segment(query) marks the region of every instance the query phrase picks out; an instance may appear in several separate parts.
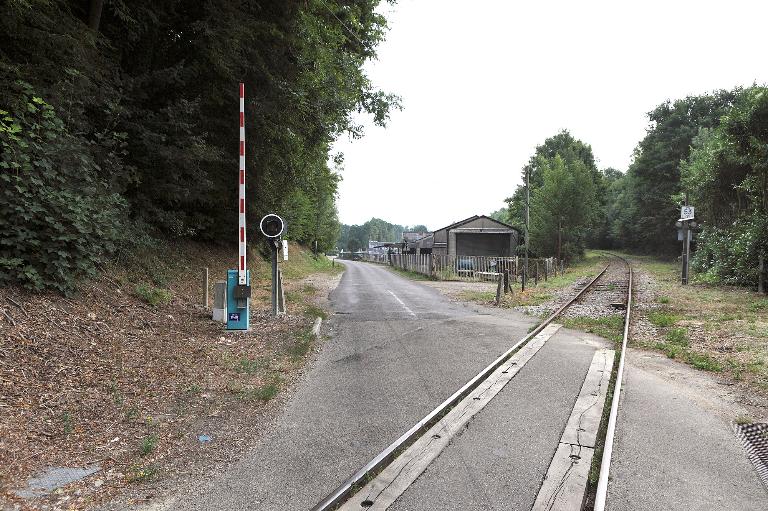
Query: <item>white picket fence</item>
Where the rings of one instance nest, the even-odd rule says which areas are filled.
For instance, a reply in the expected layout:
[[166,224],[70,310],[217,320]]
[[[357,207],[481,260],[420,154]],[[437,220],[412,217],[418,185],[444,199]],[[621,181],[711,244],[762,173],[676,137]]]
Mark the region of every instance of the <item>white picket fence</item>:
[[[384,264],[443,280],[488,281],[495,281],[505,272],[509,272],[511,279],[516,282],[523,271],[524,259],[519,257],[459,256],[424,254],[361,254],[362,260],[375,263]],[[561,270],[554,258],[529,258],[529,279],[545,280],[550,276],[559,274]]]

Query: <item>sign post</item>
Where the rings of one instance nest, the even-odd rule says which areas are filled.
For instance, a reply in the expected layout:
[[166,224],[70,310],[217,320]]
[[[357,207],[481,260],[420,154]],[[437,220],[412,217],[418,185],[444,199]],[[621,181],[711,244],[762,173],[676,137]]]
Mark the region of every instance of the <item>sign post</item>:
[[285,311],[281,307],[281,296],[282,292],[281,277],[278,267],[278,253],[281,247],[285,246],[285,256],[287,259],[287,244],[284,245],[280,238],[285,230],[285,223],[282,218],[275,214],[266,214],[260,222],[260,230],[268,240],[271,251],[272,273],[272,287],[271,291],[272,305],[272,313],[274,317]]
[[682,285],[687,285],[689,281],[690,244],[692,235],[691,224],[693,222],[695,212],[694,207],[687,204],[687,197],[686,200],[686,204],[681,209],[681,214],[678,223],[680,223],[682,228],[683,234],[682,238],[683,244],[682,259],[681,282]]

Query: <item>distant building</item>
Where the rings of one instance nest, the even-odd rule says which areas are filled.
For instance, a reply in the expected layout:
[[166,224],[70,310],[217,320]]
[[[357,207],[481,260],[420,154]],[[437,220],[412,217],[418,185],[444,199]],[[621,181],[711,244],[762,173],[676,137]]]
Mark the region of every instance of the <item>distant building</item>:
[[496,220],[484,215],[476,215],[455,223],[421,237],[408,241],[404,234],[404,252],[414,254],[427,254],[459,256],[483,256],[510,257],[514,256],[522,234],[519,229]]
[[368,254],[375,254],[377,255],[386,254],[388,250],[387,246],[392,244],[376,241],[371,240],[368,244],[368,251],[367,249]]

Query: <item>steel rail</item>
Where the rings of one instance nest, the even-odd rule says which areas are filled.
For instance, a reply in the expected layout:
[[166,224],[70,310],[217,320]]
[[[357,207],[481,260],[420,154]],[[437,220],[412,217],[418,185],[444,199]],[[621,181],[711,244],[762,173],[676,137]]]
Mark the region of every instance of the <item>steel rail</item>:
[[446,413],[486,379],[524,344],[534,337],[593,286],[596,281],[604,275],[610,265],[608,265],[572,298],[547,318],[522,339],[515,344],[469,381],[386,448],[311,509],[311,511],[331,511],[348,499],[362,482],[377,473],[398,456],[399,450],[409,445],[425,432],[430,427],[432,422]]
[[623,260],[627,265],[629,274],[628,283],[628,289],[623,337],[620,357],[614,389],[610,413],[606,433],[594,506],[594,511],[604,511],[607,495],[609,473],[611,461],[614,437],[622,383],[626,349],[627,345],[631,315],[633,280],[633,275],[632,268],[628,261],[620,256],[616,256]]

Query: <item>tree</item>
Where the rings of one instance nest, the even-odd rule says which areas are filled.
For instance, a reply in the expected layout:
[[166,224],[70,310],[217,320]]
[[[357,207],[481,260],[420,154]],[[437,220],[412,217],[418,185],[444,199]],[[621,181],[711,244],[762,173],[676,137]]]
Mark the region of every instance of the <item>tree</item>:
[[532,191],[531,206],[531,226],[530,233],[532,250],[539,254],[553,254],[558,258],[570,258],[580,255],[583,251],[583,243],[586,230],[594,218],[596,201],[594,184],[590,171],[582,160],[568,162],[557,154],[554,158],[540,157],[537,165],[541,173],[541,186]]
[[575,138],[565,129],[557,134],[546,139],[543,144],[539,145],[522,170],[522,184],[517,187],[513,195],[505,200],[508,210],[507,219],[510,224],[521,228],[525,225],[525,177],[528,172],[531,190],[535,190],[543,185],[543,171],[542,164],[559,155],[568,165],[578,161],[582,163],[595,183],[601,182],[602,176],[596,166],[591,146]]
[[635,215],[624,215],[614,220],[612,230],[628,247],[650,252],[672,254],[678,249],[674,234],[674,223],[680,205],[671,198],[680,194],[680,162],[688,157],[692,141],[701,128],[717,127],[720,117],[729,110],[738,92],[734,91],[721,91],[661,104],[648,114],[650,125],[646,136],[635,150],[634,159],[628,170],[628,188],[624,194],[624,206]]
[[[367,112],[379,126],[386,123],[390,109],[399,108],[399,97],[377,90],[362,69],[386,34],[386,19],[375,11],[380,0],[262,0],[189,2],[185,0],[151,1],[13,0],[0,4],[0,106],[13,120],[21,117],[11,106],[28,102],[20,87],[28,87],[58,115],[62,123],[59,149],[69,155],[63,174],[76,172],[79,159],[96,185],[118,196],[123,223],[116,243],[126,245],[139,236],[160,238],[191,237],[203,240],[228,240],[236,232],[237,198],[238,82],[246,83],[246,154],[249,239],[256,240],[257,221],[266,212],[276,212],[289,217],[296,240],[331,248],[339,230],[335,204],[342,154],[329,161],[331,143],[343,133],[360,138],[362,130],[352,113]],[[7,233],[23,227],[21,219],[11,217],[11,231],[0,233],[0,244],[13,245]],[[44,259],[29,251],[23,264],[44,265]],[[86,191],[66,186],[79,200],[88,201]],[[108,255],[110,243],[96,248],[96,256]],[[31,207],[44,207],[39,196],[29,198]],[[24,280],[23,273],[14,273],[13,280]],[[80,214],[97,215],[87,207]],[[0,278],[12,278],[2,268]]]

